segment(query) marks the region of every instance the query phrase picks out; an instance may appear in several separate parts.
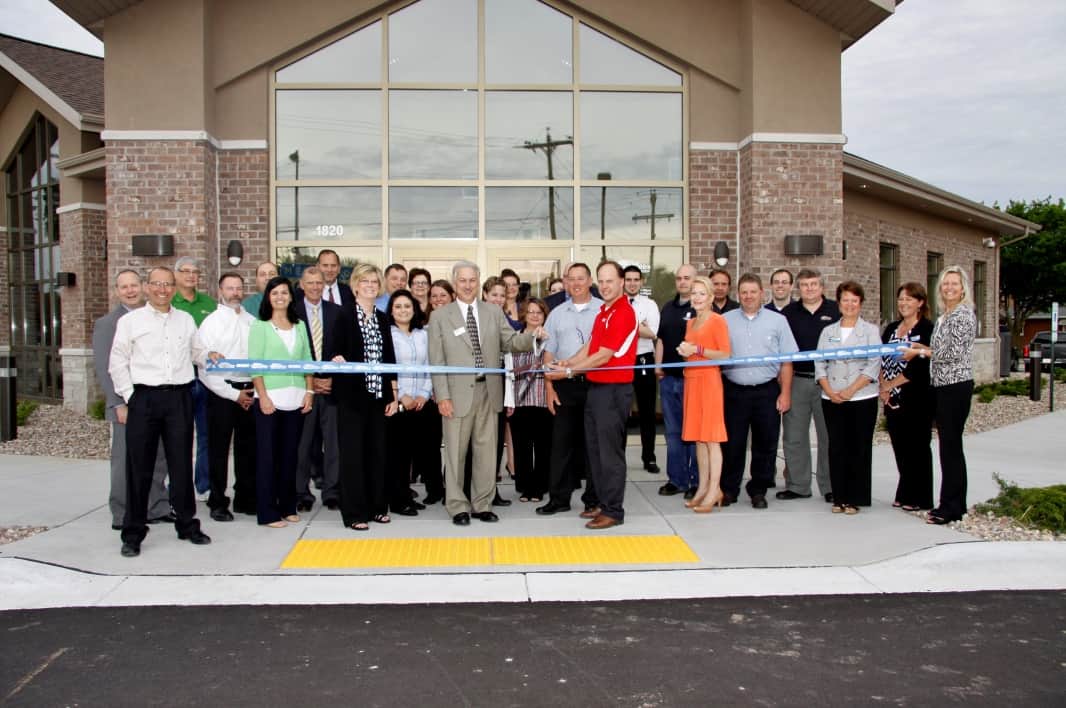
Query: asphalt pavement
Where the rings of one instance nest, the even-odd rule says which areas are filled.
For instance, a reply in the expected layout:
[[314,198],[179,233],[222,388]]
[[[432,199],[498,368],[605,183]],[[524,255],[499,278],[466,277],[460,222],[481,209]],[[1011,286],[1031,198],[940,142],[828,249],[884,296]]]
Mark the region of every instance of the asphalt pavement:
[[1066,592],[1036,592],[715,599],[602,603],[472,604],[388,606],[182,607],[27,610],[0,613],[0,704],[15,706],[359,705],[364,706],[811,706],[878,705],[1061,706],[1066,690]]

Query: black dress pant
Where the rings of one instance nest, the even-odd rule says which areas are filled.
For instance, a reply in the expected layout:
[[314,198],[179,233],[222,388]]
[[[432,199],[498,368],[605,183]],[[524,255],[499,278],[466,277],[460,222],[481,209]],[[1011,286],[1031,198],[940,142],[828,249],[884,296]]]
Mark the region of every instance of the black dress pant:
[[210,495],[207,503],[210,509],[229,509],[231,499],[225,494],[228,487],[228,467],[231,439],[233,444],[234,470],[234,506],[238,511],[254,510],[256,506],[255,468],[256,464],[256,441],[254,413],[251,408],[245,410],[237,402],[221,397],[208,390],[207,412],[208,416],[208,432]]
[[440,440],[442,433],[441,419],[436,404],[428,400],[421,410],[408,410],[397,413],[386,419],[387,455],[386,495],[390,509],[404,508],[412,503],[410,483],[420,478],[424,482],[427,496],[441,498],[444,494],[441,466]]
[[340,452],[340,476],[342,521],[347,528],[356,523],[367,523],[372,517],[387,513],[387,502],[385,485],[386,465],[386,420],[383,400],[361,396],[341,402],[338,406],[338,433]]
[[169,492],[170,504],[177,518],[175,529],[181,538],[201,528],[197,518],[192,473],[193,404],[189,385],[152,387],[136,385],[129,401],[126,429],[127,453],[126,475],[127,491],[125,513],[121,535],[123,542],[141,543],[147,534],[147,511],[149,494],[154,473],[158,445],[162,442],[170,479]]
[[931,430],[933,415],[933,407],[931,395],[919,397],[909,397],[896,409],[885,407],[886,426],[890,437],[899,476],[894,501],[901,505],[929,509],[933,507],[933,464],[931,446]]
[[600,514],[624,522],[624,495],[627,478],[627,465],[625,457],[626,437],[626,424],[632,400],[632,387],[630,383],[592,383],[589,387],[584,415],[586,443],[588,453],[590,476],[599,499]]
[[[656,461],[655,450],[656,416],[656,388],[657,381],[654,369],[634,369],[633,389],[637,410],[641,443],[641,460],[646,465]],[[637,357],[636,361],[638,365],[654,364],[654,354],[648,353]]]
[[879,399],[875,397],[837,404],[825,399],[821,401],[829,439],[829,463],[834,505],[867,506],[871,505],[872,443]]
[[569,506],[573,490],[578,487],[582,478],[587,478],[587,484],[581,498],[585,506],[598,506],[598,498],[592,476],[588,474],[589,464],[585,441],[584,413],[589,385],[583,377],[573,379],[553,381],[553,385],[560,402],[556,407],[552,428],[551,460],[549,486],[550,501]]
[[256,498],[257,520],[259,524],[269,524],[296,513],[296,489],[295,482],[298,448],[305,416],[300,410],[276,410],[270,415],[263,414],[258,398],[253,405],[256,427],[257,450],[256,455]]
[[552,436],[552,416],[546,407],[532,406],[521,406],[515,408],[510,418],[510,422],[515,464],[515,487],[520,496],[543,498],[548,490],[551,464]]
[[749,429],[751,433],[751,448],[750,479],[745,488],[749,496],[765,495],[768,488],[773,487],[776,470],[776,460],[781,421],[781,417],[776,407],[777,399],[780,394],[780,383],[775,379],[753,386],[738,385],[723,376],[724,400],[724,413],[727,436],[727,441],[721,445],[723,455],[722,490],[734,499],[739,498],[740,486],[743,479]]
[[975,382],[969,380],[949,385],[933,387],[942,481],[937,515],[950,521],[961,519],[966,512],[967,471],[962,438],[965,424],[969,414]]

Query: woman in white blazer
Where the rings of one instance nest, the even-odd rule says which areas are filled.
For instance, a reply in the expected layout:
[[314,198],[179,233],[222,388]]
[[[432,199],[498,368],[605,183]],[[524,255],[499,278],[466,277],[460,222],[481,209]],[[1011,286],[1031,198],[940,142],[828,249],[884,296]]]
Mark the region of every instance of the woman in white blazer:
[[[857,514],[860,506],[871,505],[872,442],[879,398],[880,357],[876,355],[866,358],[815,361],[815,378],[822,389],[822,406],[828,431],[830,475],[834,497],[833,513]],[[817,346],[819,350],[882,344],[880,334],[876,326],[863,320],[860,313],[865,294],[861,285],[854,281],[846,281],[837,286],[836,297],[841,313],[841,319],[823,329]]]

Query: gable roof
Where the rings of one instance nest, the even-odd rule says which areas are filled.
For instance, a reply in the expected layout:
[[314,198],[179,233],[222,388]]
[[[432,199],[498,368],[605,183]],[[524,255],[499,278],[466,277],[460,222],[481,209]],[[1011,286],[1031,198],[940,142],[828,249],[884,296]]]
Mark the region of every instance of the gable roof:
[[99,132],[103,127],[104,103],[104,58],[54,47],[6,35],[0,33],[0,68],[6,71],[80,130]]

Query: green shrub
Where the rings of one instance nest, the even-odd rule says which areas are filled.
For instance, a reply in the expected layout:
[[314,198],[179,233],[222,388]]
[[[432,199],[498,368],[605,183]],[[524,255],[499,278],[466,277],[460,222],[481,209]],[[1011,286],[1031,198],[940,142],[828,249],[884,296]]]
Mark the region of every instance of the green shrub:
[[17,402],[16,417],[16,422],[18,427],[24,426],[32,414],[39,406],[38,402],[27,400],[21,400]]
[[998,516],[1006,516],[1014,519],[1025,526],[1047,530],[1060,534],[1066,533],[1066,485],[1057,485],[1035,488],[1022,488],[1006,481],[996,474],[995,479],[1000,488],[1000,494],[983,504],[976,505],[976,511],[983,513],[990,512]]
[[96,420],[105,420],[105,408],[106,404],[104,399],[98,399],[92,403],[89,410],[89,416]]
[[[975,386],[974,391],[980,402],[989,403],[998,395],[1011,396],[1029,396],[1029,378],[1025,378],[1011,378]],[[1048,378],[1042,377],[1042,387],[1046,387]]]

